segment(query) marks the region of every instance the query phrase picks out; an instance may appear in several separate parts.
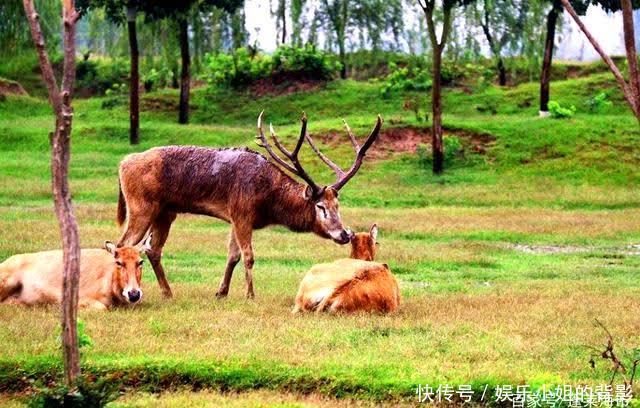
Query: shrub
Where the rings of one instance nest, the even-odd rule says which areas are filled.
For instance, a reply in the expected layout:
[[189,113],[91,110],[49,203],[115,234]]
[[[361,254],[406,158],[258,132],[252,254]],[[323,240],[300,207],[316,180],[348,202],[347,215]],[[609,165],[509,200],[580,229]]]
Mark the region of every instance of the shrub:
[[110,402],[115,400],[119,395],[119,385],[117,381],[113,381],[111,378],[79,377],[76,382],[76,386],[70,388],[65,385],[56,383],[44,385],[36,385],[34,393],[28,402],[28,406],[36,408],[44,407],[48,408],[63,407],[85,407],[89,408],[104,407]]
[[558,119],[567,118],[571,117],[575,114],[576,110],[575,106],[572,105],[568,107],[563,107],[556,101],[549,101],[548,106],[551,117]]
[[612,102],[608,99],[609,95],[605,92],[601,92],[596,95],[590,98],[585,102],[590,112],[595,113],[599,112],[605,108],[611,106]]
[[154,89],[167,87],[171,82],[173,74],[173,71],[167,67],[163,67],[159,69],[152,68],[143,75],[142,79],[144,87],[146,92],[150,92]]
[[128,64],[117,61],[102,62],[98,62],[90,60],[81,60],[76,65],[76,88],[81,90],[84,89],[88,90],[90,94],[97,94],[102,95],[116,84],[123,82],[128,76]]
[[334,57],[312,46],[307,46],[300,48],[285,46],[281,46],[270,56],[253,52],[246,48],[239,48],[232,54],[220,54],[214,55],[208,54],[206,58],[206,76],[210,86],[228,86],[236,88],[247,86],[260,79],[272,76],[278,76],[285,79],[289,76],[295,79],[329,80],[335,77],[340,68],[340,64],[336,61]]
[[427,69],[413,68],[412,69],[405,67],[397,69],[395,66],[391,66],[395,69],[384,79],[385,82],[380,91],[383,98],[388,98],[397,91],[426,91],[430,89],[432,84],[430,72]]
[[306,78],[322,80],[329,80],[334,78],[336,74],[341,68],[341,64],[331,55],[323,51],[316,49],[315,46],[308,44],[300,48],[288,46],[281,46],[274,52],[271,63],[271,67],[272,71],[289,73],[297,73]]

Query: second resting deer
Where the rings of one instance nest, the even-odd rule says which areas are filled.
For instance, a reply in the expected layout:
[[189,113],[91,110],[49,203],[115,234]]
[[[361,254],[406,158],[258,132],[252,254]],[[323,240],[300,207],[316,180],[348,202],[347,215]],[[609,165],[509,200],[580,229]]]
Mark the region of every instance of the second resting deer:
[[333,313],[362,311],[384,313],[392,312],[398,308],[400,301],[400,294],[397,281],[391,273],[387,264],[373,262],[376,252],[378,228],[375,223],[368,233],[356,233],[351,238],[352,250],[350,259],[341,259],[331,263],[319,264],[312,267],[302,281],[296,298],[293,313],[304,311],[327,312]]

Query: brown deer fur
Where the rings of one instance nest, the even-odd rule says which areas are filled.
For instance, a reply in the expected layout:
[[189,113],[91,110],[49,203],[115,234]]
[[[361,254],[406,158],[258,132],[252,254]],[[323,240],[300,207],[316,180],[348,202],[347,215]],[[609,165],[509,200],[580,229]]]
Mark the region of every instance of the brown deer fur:
[[[233,270],[242,257],[244,263],[247,297],[254,297],[252,273],[254,262],[252,243],[252,231],[271,225],[282,225],[295,232],[312,232],[324,238],[330,238],[341,245],[349,242],[350,233],[343,227],[339,212],[338,191],[358,172],[366,153],[378,136],[383,121],[379,116],[373,130],[361,147],[347,126],[349,136],[356,154],[355,161],[348,171],[344,171],[320,152],[306,131],[307,118],[303,114],[301,132],[294,150],[289,151],[280,142],[271,127],[272,139],[278,149],[291,163],[286,162],[272,148],[262,130],[262,112],[258,119],[258,144],[264,147],[279,167],[257,152],[244,148],[217,149],[189,146],[173,146],[154,148],[142,153],[129,155],[121,162],[119,174],[120,190],[117,222],[128,224],[117,246],[137,244],[150,229],[154,239],[148,256],[165,297],[172,296],[161,262],[162,250],[168,236],[170,228],[178,213],[204,214],[224,220],[231,224],[226,268],[217,293],[218,298],[228,295]],[[327,187],[318,186],[306,172],[298,160],[298,154],[305,140],[325,163],[336,172],[337,182]],[[299,183],[284,172],[281,167],[304,180],[306,184]]]
[[[128,247],[116,248],[114,244],[107,243],[105,249],[82,249],[80,263],[79,306],[103,310],[115,305],[121,305],[139,302],[143,298],[140,286],[142,271],[142,261],[139,248]],[[0,265],[0,303],[31,305],[60,303],[62,294],[63,256],[60,250],[16,255],[9,258]]]
[[319,264],[312,267],[302,281],[295,301],[294,313],[305,311],[327,312],[334,313],[343,312],[347,313],[359,311],[386,313],[396,310],[400,302],[400,294],[397,282],[386,264],[371,262],[375,254],[377,227],[375,223],[369,233],[359,233],[352,237],[352,259],[341,259],[331,263]]

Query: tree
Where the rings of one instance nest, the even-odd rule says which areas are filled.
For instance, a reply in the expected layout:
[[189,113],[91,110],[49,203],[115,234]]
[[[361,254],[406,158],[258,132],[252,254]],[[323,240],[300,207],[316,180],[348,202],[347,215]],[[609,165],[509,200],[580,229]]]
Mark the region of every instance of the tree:
[[70,141],[73,112],[71,103],[75,73],[75,27],[80,15],[75,9],[73,0],[63,0],[62,20],[63,24],[63,48],[64,52],[62,85],[59,89],[46,48],[45,41],[33,0],[23,0],[24,9],[29,22],[31,34],[37,51],[43,80],[47,88],[49,100],[55,114],[55,129],[50,135],[52,150],[52,186],[55,210],[62,236],[63,258],[62,328],[62,341],[65,378],[67,385],[71,386],[80,373],[77,327],[77,313],[80,253],[78,228],[74,214],[68,180],[68,170],[70,155]]
[[640,123],[640,74],[638,70],[638,64],[634,32],[633,9],[640,6],[640,1],[624,0],[592,0],[597,4],[603,7],[606,11],[611,12],[622,10],[623,29],[627,63],[628,67],[629,81],[625,80],[622,74],[616,65],[589,31],[581,20],[577,12],[568,0],[561,0],[562,4],[609,68],[613,74],[617,82],[623,93],[625,98],[636,118]]
[[107,17],[111,22],[118,24],[123,24],[126,19],[130,54],[129,108],[130,128],[130,144],[139,144],[139,90],[140,86],[139,73],[139,52],[137,36],[137,28],[136,23],[138,12],[144,9],[147,3],[143,0],[77,0],[78,9],[83,14],[92,9],[104,9]]
[[188,123],[189,117],[190,82],[191,82],[190,65],[189,38],[189,15],[194,14],[198,14],[209,11],[213,8],[218,8],[230,13],[243,6],[245,0],[186,0],[178,2],[171,0],[158,0],[154,1],[148,0],[145,7],[145,12],[148,18],[153,20],[169,18],[175,19],[178,24],[178,32],[181,54],[181,75],[179,109],[179,117],[178,122],[182,124]]
[[444,158],[444,153],[442,123],[441,88],[441,78],[442,56],[443,51],[446,46],[452,23],[453,11],[454,7],[465,6],[474,0],[443,0],[441,5],[442,19],[442,32],[439,40],[436,31],[436,22],[434,14],[436,7],[436,0],[418,0],[418,3],[423,10],[425,15],[429,37],[431,43],[432,53],[432,70],[433,74],[432,89],[432,140],[433,162],[433,174],[441,174],[443,170]]
[[277,0],[276,9],[271,11],[272,16],[276,17],[276,31],[280,33],[280,40],[276,39],[277,45],[279,44],[284,45],[286,42],[287,31],[286,20],[286,11],[287,7],[286,0]]
[[292,25],[291,44],[295,47],[300,47],[303,45],[302,36],[302,31],[305,25],[305,21],[303,17],[303,13],[306,0],[291,0],[291,21]]
[[346,29],[349,21],[350,15],[349,11],[351,6],[349,0],[321,0],[321,6],[322,14],[324,15],[335,35],[335,39],[338,45],[339,59],[341,64],[340,77],[344,80],[347,75],[346,52],[345,39],[346,41]]
[[[548,116],[548,106],[550,91],[550,81],[554,47],[555,41],[555,33],[558,22],[558,18],[562,12],[562,4],[560,0],[551,0],[551,7],[547,15],[546,22],[546,31],[545,44],[540,79],[540,116]],[[571,0],[571,2],[579,14],[583,15],[586,11],[590,0]]]
[[499,85],[503,86],[506,85],[506,69],[502,54],[504,49],[510,45],[514,45],[520,38],[528,12],[528,1],[504,0],[484,0],[477,4],[481,7],[475,9],[476,14],[476,18],[484,34],[492,54],[496,62],[498,73]]

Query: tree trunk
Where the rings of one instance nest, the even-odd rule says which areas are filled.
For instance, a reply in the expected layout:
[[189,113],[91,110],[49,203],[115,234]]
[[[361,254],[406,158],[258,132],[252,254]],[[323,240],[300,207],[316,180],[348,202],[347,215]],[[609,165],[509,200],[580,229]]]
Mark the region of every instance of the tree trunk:
[[439,174],[443,173],[444,157],[443,136],[442,125],[441,87],[441,73],[442,51],[440,47],[436,46],[433,51],[433,72],[432,95],[432,138],[433,174]]
[[343,35],[342,39],[338,38],[339,44],[339,58],[341,63],[340,76],[341,79],[346,79],[347,77],[347,70],[346,57],[345,46],[344,41],[345,43],[344,36]]
[[506,86],[507,81],[506,76],[506,70],[502,56],[498,55],[497,70],[498,68],[499,76],[499,85],[502,86]]
[[555,33],[559,11],[554,5],[549,12],[547,16],[546,33],[545,47],[544,52],[540,82],[540,116],[548,116],[548,106],[550,91],[550,81],[555,39]]
[[281,14],[280,16],[282,23],[282,33],[281,44],[285,46],[286,40],[287,29],[286,24],[286,4],[285,0],[281,0],[281,5],[280,10]]
[[181,53],[181,76],[180,93],[179,114],[179,118],[178,122],[181,124],[187,124],[189,120],[189,107],[190,85],[190,58],[189,51],[188,28],[188,23],[185,17],[179,20],[179,37]]
[[130,51],[130,75],[129,94],[130,104],[129,108],[130,118],[130,144],[139,144],[139,52],[137,38],[136,19],[137,11],[135,7],[127,7],[127,19],[128,35]]
[[80,373],[80,366],[77,330],[77,314],[80,253],[78,229],[73,209],[68,181],[68,168],[70,156],[70,139],[73,114],[71,103],[75,73],[75,26],[79,16],[75,10],[73,0],[63,0],[63,44],[64,54],[62,88],[59,90],[47,52],[38,16],[32,0],[23,0],[25,11],[30,24],[31,34],[37,50],[43,79],[47,87],[49,99],[55,114],[55,130],[50,135],[52,150],[51,170],[55,212],[58,220],[62,238],[63,256],[63,283],[61,321],[65,382],[72,387]]

